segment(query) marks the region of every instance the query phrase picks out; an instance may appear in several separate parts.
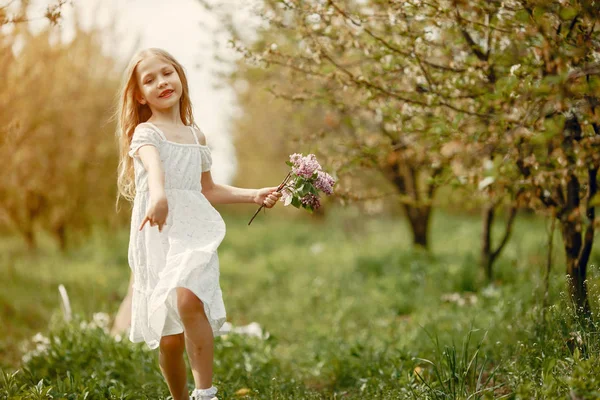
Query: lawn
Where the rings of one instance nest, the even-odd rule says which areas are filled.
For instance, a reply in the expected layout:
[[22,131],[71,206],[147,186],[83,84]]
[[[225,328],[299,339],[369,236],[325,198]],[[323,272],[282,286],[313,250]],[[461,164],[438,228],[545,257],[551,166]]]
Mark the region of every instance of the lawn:
[[[288,219],[272,214],[261,216],[248,228],[247,217],[224,213],[229,231],[220,249],[221,281],[229,321],[235,326],[258,322],[269,337],[258,338],[233,334],[216,339],[215,380],[221,399],[238,398],[316,399],[481,398],[600,398],[600,367],[598,326],[574,320],[567,300],[560,236],[557,232],[548,308],[543,307],[548,222],[531,216],[519,216],[512,238],[495,267],[496,282],[489,286],[478,266],[480,223],[479,217],[438,213],[433,216],[430,253],[412,249],[407,227],[401,218],[369,217],[347,209],[320,219]],[[46,240],[37,254],[29,254],[17,238],[3,238],[0,244],[0,270],[5,282],[0,293],[0,319],[4,334],[0,339],[1,366],[5,377],[0,382],[0,398],[79,398],[87,392],[87,398],[165,398],[168,393],[157,366],[156,353],[124,340],[116,341],[105,333],[99,312],[113,316],[127,287],[129,272],[127,264],[127,230],[113,232],[96,231],[85,245],[62,255]],[[62,319],[57,285],[66,286],[77,320],[67,325]],[[593,309],[598,311],[598,268],[590,267],[590,299]],[[600,244],[597,240],[591,264],[600,264]]]

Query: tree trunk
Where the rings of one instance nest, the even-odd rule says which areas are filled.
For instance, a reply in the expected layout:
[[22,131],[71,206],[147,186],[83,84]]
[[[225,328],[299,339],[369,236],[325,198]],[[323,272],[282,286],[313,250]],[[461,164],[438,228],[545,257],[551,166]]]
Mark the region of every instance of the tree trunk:
[[492,203],[484,208],[483,213],[483,222],[482,241],[481,258],[480,263],[485,272],[488,282],[492,282],[493,278],[493,259],[491,247],[491,232],[495,215],[495,204]]
[[576,313],[583,317],[590,317],[590,306],[588,301],[586,276],[587,264],[587,256],[585,261],[580,257],[580,253],[582,245],[582,234],[576,230],[576,223],[564,219],[561,223],[562,232],[566,255],[567,265],[567,271],[569,293],[576,309]]
[[[588,188],[586,210],[586,216],[582,218],[581,214],[581,185],[579,179],[574,172],[570,173],[566,182],[565,205],[561,211],[560,220],[567,265],[568,286],[570,295],[576,310],[577,315],[586,319],[591,316],[587,293],[587,284],[586,279],[587,265],[593,244],[595,213],[595,209],[591,201],[597,193],[597,177],[598,165],[592,165],[588,170]],[[577,159],[574,149],[574,142],[581,140],[583,131],[576,114],[565,121],[564,132],[564,138],[561,145],[566,155],[570,165],[575,166]],[[589,221],[587,228],[583,223],[585,218]],[[561,196],[563,192],[559,189]]]
[[31,251],[35,250],[37,248],[37,244],[32,226],[31,229],[23,229],[21,232],[25,241],[28,250]]
[[[429,231],[431,212],[432,208],[431,205],[437,186],[432,178],[429,183],[425,183],[419,179],[418,172],[424,170],[403,161],[399,153],[395,152],[389,158],[389,163],[386,168],[385,172],[388,178],[396,187],[399,193],[405,197],[402,206],[409,221],[409,224],[413,238],[413,245],[427,250],[429,247]],[[430,179],[440,173],[440,169],[434,169],[430,171]],[[425,186],[419,191],[421,185]],[[410,201],[405,201],[407,197]]]
[[59,246],[60,251],[63,253],[67,252],[66,251],[68,246],[68,242],[67,233],[66,223],[62,223],[57,226],[56,226],[54,230]]
[[491,283],[493,280],[493,266],[498,257],[510,238],[517,212],[517,207],[514,203],[510,208],[508,218],[506,222],[505,231],[503,236],[498,246],[494,251],[492,248],[492,229],[496,211],[497,202],[493,202],[485,207],[483,211],[483,219],[482,242],[480,264],[485,272],[487,281]]
[[[544,291],[543,309],[542,311],[544,317],[547,308],[549,300],[550,280],[550,275],[552,266],[553,250],[553,246],[555,227],[557,216],[553,214],[551,217],[552,218],[550,232],[548,238],[548,251],[547,255],[546,268],[544,280]],[[542,319],[545,321],[545,318]]]
[[404,209],[408,218],[413,238],[413,245],[428,250],[428,237],[431,212],[431,207],[426,206],[416,207],[404,204]]

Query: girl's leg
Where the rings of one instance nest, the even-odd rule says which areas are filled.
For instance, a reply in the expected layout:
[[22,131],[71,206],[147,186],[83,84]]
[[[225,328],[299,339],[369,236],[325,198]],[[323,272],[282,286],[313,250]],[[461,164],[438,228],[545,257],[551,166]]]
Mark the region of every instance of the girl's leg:
[[133,286],[134,276],[132,272],[131,274],[129,284],[128,291],[119,308],[114,321],[113,326],[111,330],[111,335],[115,336],[118,334],[123,334],[127,329],[130,325],[131,321],[131,310],[132,304]]
[[169,388],[171,394],[174,400],[188,400],[186,368],[183,356],[185,346],[184,333],[173,335],[163,336],[160,341],[159,362],[160,368]]
[[204,311],[204,306],[202,302],[194,293],[187,289],[183,288],[177,288],[177,298],[179,315],[184,326],[186,348],[191,366],[196,388],[201,389],[207,389],[212,386],[213,366],[213,332]]

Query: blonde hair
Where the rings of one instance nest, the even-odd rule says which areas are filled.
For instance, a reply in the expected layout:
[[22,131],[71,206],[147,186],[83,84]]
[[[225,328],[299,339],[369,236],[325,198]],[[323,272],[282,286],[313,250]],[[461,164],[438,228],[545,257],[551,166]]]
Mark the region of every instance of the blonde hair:
[[138,102],[137,97],[140,92],[137,82],[136,71],[137,67],[141,61],[150,56],[158,56],[163,58],[172,65],[178,74],[182,84],[182,94],[180,100],[180,116],[183,123],[189,126],[195,126],[189,94],[188,82],[182,65],[170,54],[164,50],[156,48],[149,48],[141,51],[134,55],[125,71],[119,94],[118,107],[116,111],[117,127],[116,133],[119,145],[119,157],[117,186],[118,190],[116,202],[118,207],[119,199],[122,195],[127,201],[133,201],[135,194],[135,180],[133,164],[133,159],[128,154],[134,131],[137,125],[147,121],[152,115],[149,106]]

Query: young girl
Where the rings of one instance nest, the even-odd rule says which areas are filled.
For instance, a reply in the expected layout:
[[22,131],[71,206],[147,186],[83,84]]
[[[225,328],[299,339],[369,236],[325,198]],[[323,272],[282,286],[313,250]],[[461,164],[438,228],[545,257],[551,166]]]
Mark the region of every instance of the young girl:
[[145,341],[151,349],[159,347],[159,365],[174,400],[188,399],[183,351],[187,351],[195,383],[192,399],[215,400],[216,388],[212,385],[213,335],[218,335],[226,317],[219,281],[217,249],[225,234],[225,223],[212,204],[223,203],[253,203],[272,208],[281,195],[274,188],[244,189],[213,183],[210,171],[212,162],[210,149],[205,145],[205,138],[194,122],[186,77],[182,66],[168,53],[159,49],[146,49],[134,56],[126,71],[120,98],[118,134],[120,146],[118,185],[120,195],[133,202],[133,207],[128,258],[133,275],[133,286],[130,340],[134,342]]

